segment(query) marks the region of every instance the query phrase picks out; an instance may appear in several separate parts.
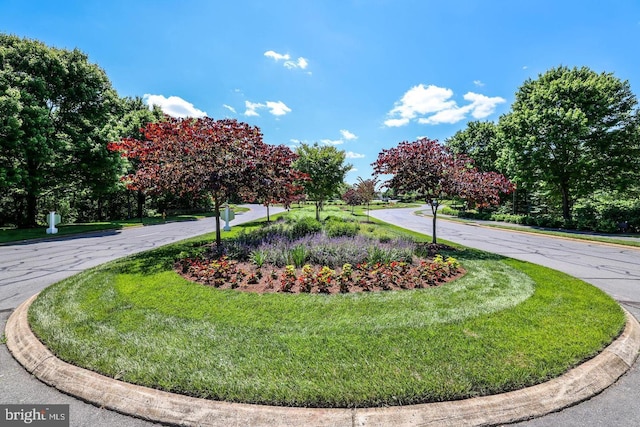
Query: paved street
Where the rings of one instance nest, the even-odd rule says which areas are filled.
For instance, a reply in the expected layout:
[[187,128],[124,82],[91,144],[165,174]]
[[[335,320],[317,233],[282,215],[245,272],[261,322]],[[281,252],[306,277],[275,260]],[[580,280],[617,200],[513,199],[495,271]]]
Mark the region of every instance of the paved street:
[[[4,325],[12,309],[32,295],[47,286],[86,268],[132,253],[141,251],[214,230],[213,218],[199,221],[152,226],[55,240],[6,246],[0,246],[0,330],[4,330]],[[438,237],[451,241],[552,267],[581,278],[603,289],[619,301],[638,318],[640,318],[640,250],[566,240],[485,228],[445,221],[438,221]],[[72,426],[142,426],[153,424],[91,406],[60,393],[34,379],[12,359],[5,346],[0,346],[0,403],[71,403]],[[640,408],[636,403],[640,393],[640,374],[637,362],[633,369],[613,386],[589,401],[549,416],[518,424],[525,426],[636,426],[640,424]],[[371,215],[407,228],[431,234],[431,219],[412,215],[412,208],[382,211],[371,211]],[[233,224],[265,216],[264,208],[255,205],[251,212],[239,215]]]
[[[154,248],[180,240],[210,232],[215,230],[215,219],[208,218],[203,220],[172,223],[111,231],[57,239],[4,246],[0,246],[0,331],[4,332],[5,324],[13,309],[28,298],[51,284],[85,269],[131,254]],[[0,403],[7,404],[29,403],[70,404],[71,427],[112,427],[116,425],[130,427],[149,426],[154,424],[93,406],[59,392],[45,385],[30,375],[12,358],[5,345],[0,345]],[[251,205],[251,211],[237,214],[231,226],[266,216],[266,209],[259,205]],[[271,207],[270,211],[273,215],[283,209]]]
[[[640,319],[640,248],[636,249],[527,234],[463,224],[439,219],[437,223],[437,234],[438,238],[550,267],[580,278],[604,290],[617,300],[636,317]],[[640,396],[640,372],[637,361],[630,372],[604,392],[588,401],[562,411],[538,419],[516,424],[525,427],[589,427],[637,427],[640,423],[640,405],[636,404]],[[371,211],[371,216],[403,227],[431,235],[432,218],[413,215],[414,209]]]

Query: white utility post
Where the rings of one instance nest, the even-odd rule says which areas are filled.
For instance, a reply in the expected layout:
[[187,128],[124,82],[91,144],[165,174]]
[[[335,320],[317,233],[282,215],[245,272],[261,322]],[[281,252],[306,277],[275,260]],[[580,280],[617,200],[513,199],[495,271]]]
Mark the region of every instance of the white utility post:
[[46,229],[46,233],[49,234],[56,234],[59,230],[55,227],[61,222],[61,218],[60,215],[56,214],[55,211],[51,211],[48,216],[48,220],[49,228]]
[[234,212],[230,209],[228,205],[225,208],[224,212],[222,214],[222,218],[225,222],[225,225],[223,229],[225,231],[230,231],[231,229],[229,222],[235,218],[235,216]]

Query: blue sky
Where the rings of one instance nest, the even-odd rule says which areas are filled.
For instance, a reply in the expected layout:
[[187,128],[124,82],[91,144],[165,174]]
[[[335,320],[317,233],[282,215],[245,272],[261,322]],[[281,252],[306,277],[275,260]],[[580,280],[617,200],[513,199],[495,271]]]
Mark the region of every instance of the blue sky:
[[159,104],[168,114],[234,118],[261,127],[266,143],[296,146],[299,142],[331,144],[344,151],[355,169],[346,176],[349,183],[371,177],[371,164],[382,149],[425,136],[442,141],[474,120],[495,120],[509,111],[515,94],[524,81],[557,66],[587,66],[598,72],[609,72],[630,83],[635,94],[640,93],[640,0],[447,0],[275,0],[180,0],[86,0],[78,1],[0,0],[0,31],[39,40],[56,48],[78,48],[104,69],[120,96],[144,96],[147,101]]

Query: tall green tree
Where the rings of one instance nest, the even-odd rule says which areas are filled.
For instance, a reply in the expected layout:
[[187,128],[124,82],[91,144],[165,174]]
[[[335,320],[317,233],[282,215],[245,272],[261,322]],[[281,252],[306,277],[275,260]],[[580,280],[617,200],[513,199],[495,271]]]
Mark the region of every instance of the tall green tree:
[[455,133],[452,137],[445,139],[445,145],[450,148],[454,154],[464,154],[474,160],[474,164],[477,169],[484,172],[498,172],[496,165],[499,151],[499,144],[497,140],[497,124],[487,121],[473,121],[468,123],[466,128]]
[[38,41],[0,34],[0,108],[11,112],[0,120],[1,135],[0,154],[1,167],[0,190],[12,193],[18,207],[24,206],[24,212],[20,212],[21,225],[32,226],[37,224],[38,202],[43,195],[63,195],[80,187],[88,188],[95,194],[105,193],[117,180],[120,161],[117,155],[106,150],[109,124],[117,112],[118,98],[103,70],[88,61],[87,56],[78,50],[66,50],[49,47]]
[[297,170],[308,175],[309,179],[303,182],[302,184],[308,197],[315,202],[316,219],[320,220],[320,211],[325,201],[339,194],[348,171],[352,168],[352,164],[345,164],[346,152],[338,150],[333,146],[320,146],[317,142],[312,145],[302,144],[296,148],[296,153],[299,158],[295,161],[294,166]]
[[563,217],[567,220],[571,219],[572,205],[577,198],[586,197],[595,190],[621,188],[638,179],[638,164],[640,157],[640,142],[638,138],[639,115],[636,109],[637,100],[627,81],[621,81],[610,73],[597,73],[586,67],[572,68],[562,66],[551,69],[534,80],[529,79],[520,87],[510,113],[501,117],[499,123],[500,138],[503,146],[499,163],[517,184],[530,188],[546,189],[561,202]]

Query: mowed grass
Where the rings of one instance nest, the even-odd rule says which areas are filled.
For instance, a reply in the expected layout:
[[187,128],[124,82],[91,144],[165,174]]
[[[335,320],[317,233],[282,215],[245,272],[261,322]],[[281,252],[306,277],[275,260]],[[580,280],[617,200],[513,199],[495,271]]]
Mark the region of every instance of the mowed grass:
[[[80,274],[44,290],[29,310],[30,325],[47,346],[62,359],[118,379],[178,393],[218,400],[280,405],[322,407],[354,407],[407,404],[451,400],[508,391],[539,383],[557,376],[599,352],[621,332],[625,317],[618,304],[600,290],[579,280],[550,269],[461,247],[455,254],[469,273],[461,279],[437,288],[410,291],[332,295],[255,294],[210,288],[186,281],[172,271],[173,260],[182,252],[191,250],[200,243],[194,239],[114,262]],[[367,224],[373,234],[402,233],[396,228]]]

